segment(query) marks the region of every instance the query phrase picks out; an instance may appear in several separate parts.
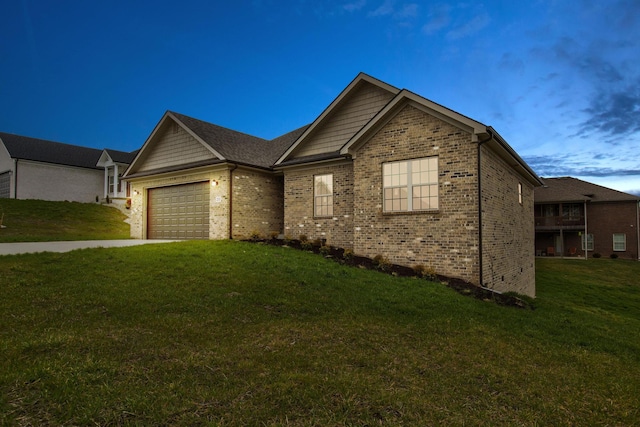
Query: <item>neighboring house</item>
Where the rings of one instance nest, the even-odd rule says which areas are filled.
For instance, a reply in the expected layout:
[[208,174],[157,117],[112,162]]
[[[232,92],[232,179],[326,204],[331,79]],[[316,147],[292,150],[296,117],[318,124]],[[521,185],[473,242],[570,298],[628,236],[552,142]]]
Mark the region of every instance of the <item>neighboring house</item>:
[[607,257],[612,255],[629,259],[639,259],[640,224],[639,209],[640,197],[618,191],[570,177],[543,178],[544,186],[535,189],[535,228],[536,232],[535,247],[537,256],[570,256],[587,258],[596,254]]
[[121,179],[125,171],[137,154],[138,150],[129,153],[110,149],[104,149],[97,163],[97,166],[104,169],[104,186],[103,199],[109,203],[113,202],[123,204],[125,204],[130,195],[129,184]]
[[357,255],[386,257],[391,262],[411,266],[420,264],[434,268],[438,274],[459,278],[490,289],[535,295],[533,189],[542,184],[537,175],[493,129],[406,90],[400,90],[367,75],[359,74],[312,124],[270,141],[250,136],[171,112],[164,114],[123,177],[132,187],[132,238],[245,238],[253,234],[282,233],[293,238],[326,239],[327,244],[352,249]]
[[112,198],[126,197],[126,187],[117,181],[112,173],[120,173],[125,170],[135,153],[127,153],[111,150],[102,150],[0,132],[0,198],[35,199],[58,201],[95,202],[104,201],[108,195]]

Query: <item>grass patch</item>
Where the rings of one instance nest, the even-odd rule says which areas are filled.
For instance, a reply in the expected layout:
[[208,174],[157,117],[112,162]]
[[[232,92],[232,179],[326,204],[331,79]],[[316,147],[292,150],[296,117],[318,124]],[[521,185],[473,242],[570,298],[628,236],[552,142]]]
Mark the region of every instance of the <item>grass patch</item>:
[[62,254],[34,254],[0,257],[2,294],[0,309],[0,425],[91,424],[262,426],[391,425],[633,425],[639,423],[638,400],[640,381],[640,297],[637,280],[640,264],[615,260],[572,261],[538,260],[538,297],[535,310],[521,310],[462,296],[450,288],[421,279],[399,278],[377,272],[343,266],[313,254],[280,247],[229,241],[202,241],[122,248],[81,250]]
[[116,208],[92,203],[64,202],[33,200],[0,199],[0,216],[5,215],[2,223],[6,228],[0,228],[0,242],[66,241],[73,240],[89,240],[126,239],[130,238],[130,226],[123,220],[127,217]]

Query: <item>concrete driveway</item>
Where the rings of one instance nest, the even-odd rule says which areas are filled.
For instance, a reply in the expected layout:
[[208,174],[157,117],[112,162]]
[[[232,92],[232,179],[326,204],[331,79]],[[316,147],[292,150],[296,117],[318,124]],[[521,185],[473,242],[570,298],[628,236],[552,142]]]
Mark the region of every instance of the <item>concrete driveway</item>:
[[133,239],[129,240],[103,240],[81,241],[66,241],[44,242],[30,242],[8,243],[0,243],[0,256],[5,255],[10,255],[27,253],[50,252],[67,252],[78,249],[92,248],[105,247],[103,248],[116,247],[122,247],[151,244],[174,242],[178,240],[138,240]]

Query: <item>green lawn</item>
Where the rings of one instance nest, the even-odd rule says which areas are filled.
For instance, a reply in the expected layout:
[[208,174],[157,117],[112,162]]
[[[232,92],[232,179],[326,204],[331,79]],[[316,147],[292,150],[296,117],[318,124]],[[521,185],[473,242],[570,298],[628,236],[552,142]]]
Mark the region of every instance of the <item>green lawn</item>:
[[92,203],[62,202],[35,200],[26,200],[4,199],[0,198],[0,217],[3,217],[2,224],[7,228],[0,228],[0,243],[8,242],[79,240],[130,239],[130,229],[128,224],[123,221],[127,217],[116,208]]
[[538,294],[534,310],[517,309],[463,296],[443,285],[344,266],[317,255],[285,248],[231,241],[200,241],[111,249],[90,249],[61,254],[36,254],[0,257],[0,425],[208,425],[219,426],[528,425],[640,425],[640,263],[617,260],[537,260]]

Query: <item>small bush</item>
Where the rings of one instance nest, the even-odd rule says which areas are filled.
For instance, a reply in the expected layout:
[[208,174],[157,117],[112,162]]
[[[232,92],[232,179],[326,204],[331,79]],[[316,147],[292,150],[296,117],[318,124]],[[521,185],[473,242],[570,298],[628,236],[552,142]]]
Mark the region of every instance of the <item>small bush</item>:
[[302,241],[301,239],[301,249],[306,250],[304,251],[309,251],[313,249],[313,247],[312,243],[307,240]]
[[345,249],[343,253],[343,258],[345,261],[349,261],[353,260],[354,256],[354,254],[353,250],[349,249]]
[[279,232],[275,232],[275,231],[270,233],[270,239],[272,240],[276,240],[278,238],[279,234]]
[[312,245],[316,247],[319,247],[323,246],[323,241],[320,239],[318,238],[312,241]]
[[618,258],[618,254],[614,253],[613,252],[610,256],[611,259],[616,259]]
[[592,256],[592,258],[601,258],[601,254],[599,253],[593,253]]
[[391,267],[391,262],[382,255],[376,255],[372,260],[375,267],[379,270],[385,272],[389,271]]
[[262,236],[260,232],[256,230],[255,230],[251,232],[250,236],[251,240],[256,241],[261,240],[262,238]]
[[308,241],[308,237],[304,234],[300,234],[299,237],[300,242],[306,242]]
[[319,250],[320,254],[326,257],[327,256],[330,254],[331,249],[329,246],[325,245],[322,245]]
[[430,281],[434,281],[437,280],[437,275],[435,269],[432,267],[427,267],[421,264],[420,264],[413,266],[413,269],[416,275],[421,278],[424,278]]

